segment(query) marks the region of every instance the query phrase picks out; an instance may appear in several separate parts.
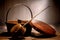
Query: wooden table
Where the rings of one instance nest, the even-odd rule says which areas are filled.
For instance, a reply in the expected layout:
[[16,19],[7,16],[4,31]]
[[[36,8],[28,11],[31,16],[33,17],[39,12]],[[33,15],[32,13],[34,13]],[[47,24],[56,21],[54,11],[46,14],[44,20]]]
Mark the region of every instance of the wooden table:
[[60,33],[57,33],[57,35],[53,37],[40,37],[30,36],[22,38],[13,39],[12,37],[2,36],[0,36],[0,40],[60,40]]

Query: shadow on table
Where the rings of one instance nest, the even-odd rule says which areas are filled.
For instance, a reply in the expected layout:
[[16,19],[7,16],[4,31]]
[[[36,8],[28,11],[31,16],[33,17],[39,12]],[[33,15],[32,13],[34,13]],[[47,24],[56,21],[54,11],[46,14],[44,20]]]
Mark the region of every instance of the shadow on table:
[[37,36],[31,35],[32,37],[39,38],[50,38],[58,36],[56,35],[51,36],[41,35]]
[[10,40],[24,40],[24,38],[10,38]]
[[[56,35],[48,35],[50,36],[46,35],[45,35],[33,33],[27,35],[27,34],[22,36],[20,35],[15,34],[12,36],[11,35],[7,33],[4,33],[0,35],[2,36],[7,36],[7,37],[11,36],[12,38],[7,38],[10,40],[24,40],[26,38],[24,37],[29,37],[40,38],[50,38],[58,36]],[[4,34],[5,35],[3,35],[3,34]]]
[[[52,38],[52,37],[56,37],[56,35],[53,36],[39,35],[40,36],[30,35],[30,36],[27,36],[27,37],[34,37],[34,38]],[[10,38],[10,40],[25,40],[25,38],[24,37],[21,38],[21,37],[20,38],[17,37],[17,38]],[[26,36],[25,36],[26,37]]]
[[48,35],[38,34],[36,35],[35,33],[35,36],[32,32],[31,37],[40,38],[50,38],[58,36],[56,35]]

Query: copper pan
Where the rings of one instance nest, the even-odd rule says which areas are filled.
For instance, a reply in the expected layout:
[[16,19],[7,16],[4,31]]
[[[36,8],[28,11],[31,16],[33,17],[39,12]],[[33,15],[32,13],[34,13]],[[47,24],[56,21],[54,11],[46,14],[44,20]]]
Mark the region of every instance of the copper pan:
[[43,34],[48,35],[55,35],[56,34],[56,30],[51,26],[44,22],[37,20],[32,20],[30,23],[30,24],[34,29]]

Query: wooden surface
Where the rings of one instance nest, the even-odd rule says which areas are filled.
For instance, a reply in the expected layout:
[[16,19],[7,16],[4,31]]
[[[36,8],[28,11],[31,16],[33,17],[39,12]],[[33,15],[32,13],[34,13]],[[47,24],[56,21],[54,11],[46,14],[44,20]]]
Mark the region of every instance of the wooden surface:
[[60,40],[60,33],[57,33],[57,35],[53,37],[40,37],[30,36],[22,38],[17,38],[15,39],[11,37],[0,36],[0,40]]

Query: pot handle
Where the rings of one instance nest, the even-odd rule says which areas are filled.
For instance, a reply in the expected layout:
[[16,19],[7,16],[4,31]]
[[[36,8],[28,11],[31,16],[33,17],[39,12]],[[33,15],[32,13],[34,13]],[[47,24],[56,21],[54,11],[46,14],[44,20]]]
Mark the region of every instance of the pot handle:
[[28,8],[28,11],[29,9],[31,16],[31,20],[33,18],[33,14],[29,6],[28,6],[24,4],[15,4],[17,5],[13,5],[13,7],[9,8],[6,15],[6,21],[7,23],[9,11],[14,7],[21,5],[26,6],[24,7]]

